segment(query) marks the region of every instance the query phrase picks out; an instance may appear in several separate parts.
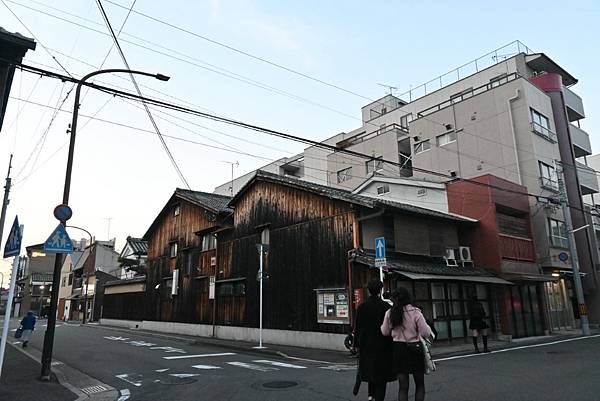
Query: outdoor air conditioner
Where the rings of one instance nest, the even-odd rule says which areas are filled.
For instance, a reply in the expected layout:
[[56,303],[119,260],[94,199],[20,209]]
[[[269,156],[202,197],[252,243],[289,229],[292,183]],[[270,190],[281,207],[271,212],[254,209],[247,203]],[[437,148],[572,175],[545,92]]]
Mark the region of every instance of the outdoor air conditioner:
[[455,251],[456,250],[452,248],[448,248],[447,250],[446,248],[446,255],[444,258],[446,261],[447,266],[454,266],[454,267],[458,266],[456,259]]
[[462,246],[460,246],[458,250],[459,252],[459,258],[461,262],[472,262],[471,253],[470,247]]

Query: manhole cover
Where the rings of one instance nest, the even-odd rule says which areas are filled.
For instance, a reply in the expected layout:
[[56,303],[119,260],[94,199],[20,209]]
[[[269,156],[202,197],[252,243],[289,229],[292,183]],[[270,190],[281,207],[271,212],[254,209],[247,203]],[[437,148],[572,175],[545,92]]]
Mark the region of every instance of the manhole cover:
[[282,389],[294,387],[298,385],[298,382],[292,381],[274,381],[270,382],[267,382],[262,384],[262,386],[271,389]]

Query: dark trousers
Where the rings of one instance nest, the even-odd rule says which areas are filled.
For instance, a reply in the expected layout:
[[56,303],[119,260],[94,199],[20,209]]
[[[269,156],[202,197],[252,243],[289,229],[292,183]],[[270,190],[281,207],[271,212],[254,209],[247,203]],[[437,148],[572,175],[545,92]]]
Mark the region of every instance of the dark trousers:
[[368,385],[368,396],[372,396],[375,401],[384,401],[385,397],[387,383],[386,382],[380,383],[375,383],[369,382]]

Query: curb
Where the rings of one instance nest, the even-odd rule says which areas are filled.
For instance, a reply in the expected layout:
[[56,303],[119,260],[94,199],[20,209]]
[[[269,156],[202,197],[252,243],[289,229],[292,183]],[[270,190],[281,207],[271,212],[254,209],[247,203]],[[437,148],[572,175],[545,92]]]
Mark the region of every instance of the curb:
[[[63,362],[53,359],[51,372],[62,386],[74,393],[78,398],[74,401],[82,401],[89,400],[96,401],[117,400],[120,394],[121,393],[111,386],[91,377],[80,371],[63,363]],[[77,372],[81,377],[85,377],[87,383],[83,389],[71,382],[61,368],[55,365],[56,363],[70,370]],[[40,359],[31,353],[14,344],[9,342],[8,344],[31,359],[40,364]],[[106,390],[89,394],[85,393],[84,390],[92,386],[90,384],[103,387]]]

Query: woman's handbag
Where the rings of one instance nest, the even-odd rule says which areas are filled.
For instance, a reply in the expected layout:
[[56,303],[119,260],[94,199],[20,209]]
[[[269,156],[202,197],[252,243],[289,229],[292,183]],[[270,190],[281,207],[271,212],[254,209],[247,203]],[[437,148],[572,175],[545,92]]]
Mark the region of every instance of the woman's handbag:
[[14,337],[17,339],[21,338],[23,333],[23,328],[21,325],[15,332]]
[[423,356],[424,360],[425,374],[430,374],[436,371],[436,366],[431,354],[430,349],[432,342],[432,336],[428,339],[423,339],[425,338],[420,337],[420,342],[423,348]]

